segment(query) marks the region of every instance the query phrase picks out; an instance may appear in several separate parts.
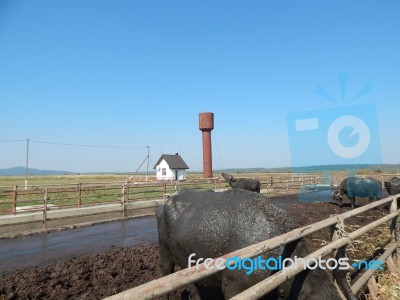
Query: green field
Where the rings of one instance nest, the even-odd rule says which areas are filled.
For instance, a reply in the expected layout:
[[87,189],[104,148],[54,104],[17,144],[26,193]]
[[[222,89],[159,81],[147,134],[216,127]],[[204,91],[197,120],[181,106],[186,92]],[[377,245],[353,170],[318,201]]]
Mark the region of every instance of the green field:
[[[46,198],[46,205],[54,205],[58,207],[98,204],[103,204],[109,202],[122,202],[122,187],[127,177],[126,175],[119,175],[107,174],[105,175],[74,175],[32,176],[28,178],[28,185],[25,190],[25,177],[18,177],[6,176],[0,177],[0,211],[7,212],[13,211],[15,205],[17,207],[39,205],[43,206]],[[185,182],[177,182],[176,187],[174,182],[168,181],[164,184],[155,180],[155,176],[149,176],[147,183],[144,175],[134,176],[126,193],[125,200],[130,201],[157,199],[163,198],[165,194],[170,194],[176,192],[176,189],[188,188],[201,190],[206,189],[214,189],[214,183],[200,181],[202,174],[190,174]],[[229,186],[223,182],[219,185],[223,188]],[[17,186],[17,194],[13,193]],[[16,197],[17,201],[13,201]]]
[[[104,175],[53,175],[31,176],[28,177],[28,185],[33,186],[39,186],[68,184],[87,183],[118,183],[123,184],[127,175],[120,175],[106,174]],[[17,185],[21,187],[25,185],[25,176],[0,176],[0,186],[13,186]],[[143,180],[142,176],[140,176],[140,180]]]
[[[48,205],[63,206],[74,206],[96,204],[100,204],[110,202],[122,202],[122,187],[125,181],[128,176],[119,174],[92,174],[88,175],[54,175],[28,176],[28,185],[25,190],[25,176],[0,176],[0,211],[7,212],[13,211],[14,206],[19,207],[35,205],[43,205],[45,197]],[[164,183],[156,181],[155,175],[149,175],[147,183],[144,175],[134,175],[124,200],[131,201],[157,199],[163,198],[165,194],[170,194],[183,188],[196,189],[200,190],[209,189],[224,189],[229,187],[218,172],[214,172],[214,177],[220,179],[216,187],[213,181],[201,179],[202,173],[188,173],[186,181],[176,183],[169,181]],[[280,188],[285,189],[285,180],[286,182],[286,192],[288,191],[287,186],[287,178],[300,175],[295,173],[241,172],[230,172],[233,176],[238,177],[259,178],[262,184],[262,189],[268,187],[268,182],[273,176],[274,188],[273,192],[268,192],[268,196],[274,195],[276,190]],[[357,173],[361,175],[370,175],[379,178],[383,175],[380,170],[359,169]],[[344,176],[345,171],[334,173]],[[17,196],[15,196],[14,190],[17,185]],[[308,176],[314,175],[312,173],[302,174]]]

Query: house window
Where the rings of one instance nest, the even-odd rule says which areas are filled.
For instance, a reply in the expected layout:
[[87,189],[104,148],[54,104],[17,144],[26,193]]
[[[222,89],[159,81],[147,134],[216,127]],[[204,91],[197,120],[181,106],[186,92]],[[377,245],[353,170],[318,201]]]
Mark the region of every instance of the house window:
[[162,168],[162,176],[165,176],[166,174],[166,168]]

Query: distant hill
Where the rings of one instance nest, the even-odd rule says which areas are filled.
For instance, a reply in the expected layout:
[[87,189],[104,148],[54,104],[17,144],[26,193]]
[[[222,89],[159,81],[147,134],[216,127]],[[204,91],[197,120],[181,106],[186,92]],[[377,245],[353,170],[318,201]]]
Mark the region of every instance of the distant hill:
[[356,172],[365,169],[381,173],[398,173],[400,170],[400,164],[360,164],[356,165],[326,165],[316,166],[294,167],[268,168],[250,168],[228,169],[214,170],[214,172],[237,173],[301,173],[321,172],[342,171],[352,171]]
[[[227,169],[213,170],[214,173],[222,172],[229,173],[302,173],[323,172],[342,171],[355,172],[365,170],[374,171],[378,173],[400,173],[400,164],[379,164],[375,165],[367,164],[360,164],[358,165],[331,165],[311,166],[301,167],[261,168],[231,168]],[[54,170],[42,170],[33,168],[29,168],[29,175],[67,175],[78,174],[74,172]],[[0,169],[0,176],[23,176],[27,173],[25,167],[18,166],[6,169]],[[89,172],[87,173],[80,173],[83,174],[131,174],[131,172]],[[190,171],[189,169],[188,173],[201,173],[201,171]],[[156,173],[152,170],[147,174],[152,175]],[[144,175],[146,172],[139,172],[136,174]]]
[[[42,170],[33,168],[28,168],[29,174],[30,175],[60,175],[71,174],[75,174],[75,173],[67,171],[46,170]],[[4,169],[0,169],[0,176],[24,176],[26,173],[26,167],[22,167],[18,166],[20,167],[15,167]]]

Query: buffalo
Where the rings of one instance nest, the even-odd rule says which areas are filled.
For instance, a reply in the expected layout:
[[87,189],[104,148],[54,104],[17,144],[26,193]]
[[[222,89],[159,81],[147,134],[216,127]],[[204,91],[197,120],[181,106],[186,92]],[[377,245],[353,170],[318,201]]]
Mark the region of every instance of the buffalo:
[[[385,180],[384,185],[389,195],[393,195],[400,194],[400,178],[396,177],[394,177],[388,181],[386,181]],[[397,205],[399,209],[400,206],[400,196],[397,200]]]
[[[175,265],[184,268],[188,267],[189,258],[195,259],[204,258],[215,258],[255,243],[263,241],[293,230],[295,227],[286,211],[273,204],[265,197],[260,194],[238,189],[233,189],[222,192],[183,190],[167,199],[164,205],[159,207],[156,212],[160,249],[161,268],[163,275],[171,274],[174,270]],[[266,278],[278,270],[263,269],[256,269],[249,275],[243,270],[226,268],[218,273],[197,282],[194,296],[198,299],[227,299],[234,296]],[[312,270],[308,269],[289,279],[277,288],[266,295],[261,299],[341,299],[336,289],[325,271],[319,268]],[[303,238],[272,250],[261,255],[262,259],[283,257],[282,258],[304,257],[309,254]],[[356,299],[352,293],[344,274],[334,271],[333,274],[347,299]]]
[[355,197],[369,197],[370,200],[379,200],[381,197],[381,183],[377,180],[373,178],[369,177],[365,178],[352,177],[348,177],[343,180],[336,191],[333,194],[333,200],[337,202],[341,208],[342,204],[343,195],[347,195],[351,202],[351,208],[353,209],[355,206]]
[[252,178],[235,178],[231,175],[225,173],[221,173],[222,176],[229,185],[234,189],[242,189],[254,192],[260,193],[261,185],[260,181],[258,179]]
[[400,193],[400,178],[396,177],[394,177],[388,181],[385,181],[384,184],[385,187],[388,192],[389,195],[395,195]]

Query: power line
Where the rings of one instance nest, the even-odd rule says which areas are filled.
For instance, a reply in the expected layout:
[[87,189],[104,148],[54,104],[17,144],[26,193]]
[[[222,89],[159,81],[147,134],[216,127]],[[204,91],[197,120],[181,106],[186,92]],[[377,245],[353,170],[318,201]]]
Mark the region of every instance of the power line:
[[[27,179],[29,175],[28,170],[29,170],[28,166],[29,150],[29,144],[31,143],[44,144],[51,145],[64,146],[75,147],[98,148],[121,149],[147,149],[147,154],[146,158],[143,162],[142,164],[147,160],[149,163],[150,155],[150,146],[123,146],[101,145],[79,144],[54,142],[47,141],[29,140],[31,139],[20,140],[14,139],[16,140],[0,140],[0,143],[19,142],[24,142],[27,144],[26,151],[26,177]],[[147,168],[146,175],[148,171],[148,165]],[[139,168],[142,166],[141,164]]]
[[15,142],[26,142],[26,138],[25,140],[4,140],[0,141],[0,143]]
[[[45,144],[58,145],[65,146],[82,147],[101,148],[108,148],[127,149],[143,149],[148,147],[146,146],[121,146],[101,145],[97,145],[79,144],[63,143],[42,141],[30,140],[30,142],[35,143]],[[26,142],[26,139],[22,140],[16,140],[0,140],[0,143],[19,142]]]
[[62,143],[56,142],[38,141],[34,140],[30,140],[30,142],[35,143],[45,144],[56,145],[65,146],[80,147],[99,148],[104,148],[123,149],[140,149],[147,148],[147,146],[120,146],[102,145],[98,145],[78,144]]
[[192,135],[192,137],[189,143],[186,148],[182,154],[187,154],[189,151],[194,141],[194,139],[196,139],[199,137],[196,135]]
[[217,142],[217,138],[216,140],[215,136],[214,134],[212,142],[215,147],[216,151],[218,155],[217,156],[218,159],[220,164],[220,168],[218,169],[224,169],[226,166],[227,165],[225,160],[223,156],[222,157],[221,152],[219,148]]

